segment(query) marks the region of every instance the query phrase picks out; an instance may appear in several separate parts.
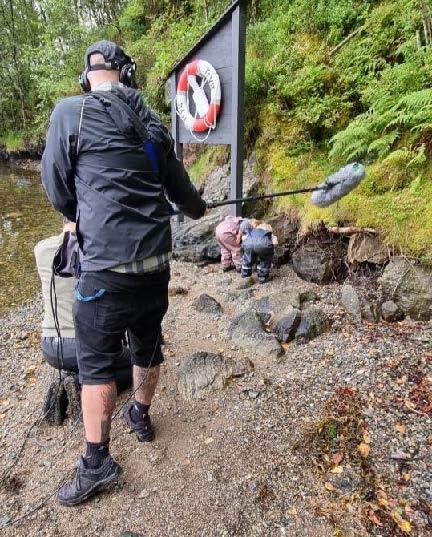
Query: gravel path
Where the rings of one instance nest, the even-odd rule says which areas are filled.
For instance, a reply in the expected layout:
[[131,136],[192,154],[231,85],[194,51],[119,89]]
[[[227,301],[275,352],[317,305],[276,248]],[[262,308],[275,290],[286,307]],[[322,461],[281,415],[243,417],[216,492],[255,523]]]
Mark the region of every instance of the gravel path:
[[[282,359],[267,359],[241,349],[226,337],[229,320],[249,304],[242,298],[233,301],[229,294],[240,282],[238,275],[223,275],[217,265],[203,269],[174,261],[172,268],[172,285],[188,289],[188,294],[172,296],[164,328],[166,362],[152,409],[158,439],[151,445],[138,444],[119,418],[113,423],[112,452],[124,469],[124,481],[110,494],[103,495],[78,508],[61,508],[53,499],[18,525],[3,530],[4,536],[96,536],[117,537],[129,530],[145,536],[255,536],[330,537],[334,535],[431,535],[431,411],[430,400],[432,323],[351,324],[338,304],[340,285],[322,287],[302,281],[286,266],[275,272],[275,280],[263,286],[254,285],[249,293],[256,298],[275,292],[314,290],[320,297],[319,306],[334,319],[331,331],[305,345],[289,344]],[[8,467],[26,432],[39,413],[52,371],[44,364],[38,348],[41,302],[39,297],[0,320],[0,430],[1,470]],[[82,427],[67,422],[61,427],[39,426],[30,437],[12,476],[0,488],[0,522],[20,516],[52,492],[71,470],[82,447]],[[202,350],[253,361],[254,371],[232,381],[226,389],[200,400],[186,401],[178,393],[176,383],[178,365],[190,353]],[[192,306],[193,299],[205,291],[222,303],[223,311],[217,315],[198,313]]]

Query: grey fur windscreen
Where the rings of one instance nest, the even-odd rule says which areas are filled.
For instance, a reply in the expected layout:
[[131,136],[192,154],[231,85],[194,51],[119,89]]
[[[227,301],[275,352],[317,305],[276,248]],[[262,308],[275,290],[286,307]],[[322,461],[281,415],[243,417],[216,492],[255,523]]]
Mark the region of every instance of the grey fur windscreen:
[[365,167],[359,163],[353,163],[346,166],[330,176],[322,183],[317,187],[320,189],[312,193],[311,200],[313,204],[321,208],[327,207],[340,199],[356,188],[365,176]]

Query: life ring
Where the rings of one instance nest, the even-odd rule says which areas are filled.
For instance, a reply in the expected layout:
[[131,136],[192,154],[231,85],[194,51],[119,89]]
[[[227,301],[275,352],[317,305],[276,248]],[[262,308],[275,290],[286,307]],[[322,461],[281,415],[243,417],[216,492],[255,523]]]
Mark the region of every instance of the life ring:
[[[197,59],[186,65],[179,78],[177,87],[176,102],[177,112],[189,131],[200,132],[210,131],[216,127],[216,120],[220,112],[221,100],[221,87],[219,77],[214,67],[207,61]],[[195,77],[200,76],[210,86],[210,100],[207,111],[203,116],[197,117],[192,116],[189,109],[189,101],[188,94],[190,85],[190,81],[189,77]]]

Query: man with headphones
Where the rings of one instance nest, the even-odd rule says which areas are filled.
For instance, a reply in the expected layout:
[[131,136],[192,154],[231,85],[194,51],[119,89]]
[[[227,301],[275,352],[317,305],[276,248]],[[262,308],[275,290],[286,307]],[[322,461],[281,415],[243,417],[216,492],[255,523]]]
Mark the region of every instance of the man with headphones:
[[204,215],[206,206],[175,155],[173,142],[168,132],[154,113],[144,104],[135,84],[135,63],[118,45],[108,41],[99,41],[88,48],[85,54],[85,68],[79,80],[85,95],[62,99],[52,113],[42,165],[42,181],[48,197],[55,208],[77,225],[77,236],[80,248],[81,274],[75,290],[74,320],[80,381],[82,385],[82,404],[86,443],[86,454],[80,458],[74,479],[60,489],[58,495],[60,503],[67,506],[79,504],[96,493],[113,485],[118,479],[120,467],[109,453],[110,427],[116,400],[115,359],[121,347],[124,333],[128,333],[133,363],[134,401],[124,409],[124,418],[141,442],[154,439],[154,430],[148,412],[156,386],[163,357],[161,349],[161,323],[168,306],[169,263],[172,245],[168,198],[190,217],[196,219]]

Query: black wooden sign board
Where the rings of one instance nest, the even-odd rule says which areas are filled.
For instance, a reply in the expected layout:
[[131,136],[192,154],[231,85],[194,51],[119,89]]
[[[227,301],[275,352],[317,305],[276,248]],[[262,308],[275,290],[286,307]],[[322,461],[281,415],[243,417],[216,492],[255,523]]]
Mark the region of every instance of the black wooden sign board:
[[[246,29],[246,0],[235,0],[215,24],[175,66],[169,75],[172,113],[172,134],[176,144],[176,151],[178,158],[182,159],[182,144],[202,143],[207,144],[226,144],[231,146],[231,162],[230,199],[242,197],[243,179],[244,84],[245,51]],[[204,121],[209,124],[209,128],[202,132],[195,131],[190,124],[188,127],[178,113],[179,107],[176,97],[183,81],[188,80],[189,66],[193,66],[197,59],[211,64],[217,73],[221,96],[219,113],[213,122]],[[198,108],[195,104],[192,88],[188,86],[184,93],[187,103],[180,105],[187,109],[193,118],[200,118]],[[204,84],[203,88],[211,107],[211,84]],[[241,203],[230,206],[232,214],[241,216]],[[202,80],[198,75],[198,86]]]

